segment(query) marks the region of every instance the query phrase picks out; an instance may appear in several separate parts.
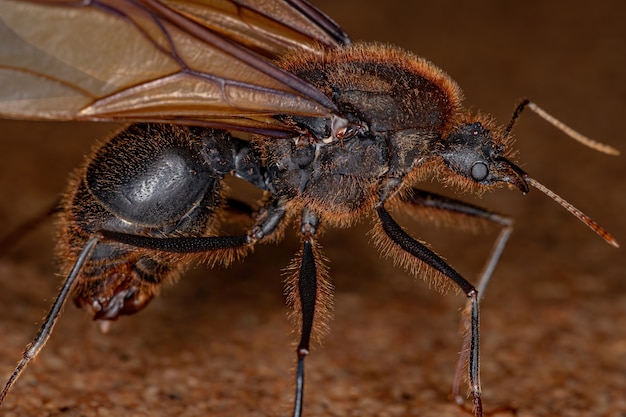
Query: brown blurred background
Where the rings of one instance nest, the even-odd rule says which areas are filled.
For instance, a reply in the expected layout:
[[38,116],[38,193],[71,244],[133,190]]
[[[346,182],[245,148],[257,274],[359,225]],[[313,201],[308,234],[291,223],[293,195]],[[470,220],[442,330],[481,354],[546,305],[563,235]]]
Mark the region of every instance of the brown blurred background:
[[[282,293],[282,271],[299,247],[293,232],[279,247],[260,247],[246,261],[227,270],[209,270],[199,265],[141,314],[118,321],[108,334],[101,334],[86,315],[69,305],[42,355],[25,373],[0,411],[1,416],[289,416],[293,396],[295,356]],[[624,416],[626,412],[626,262],[623,249],[609,247],[556,204],[535,190],[526,196],[503,189],[484,196],[478,203],[516,217],[517,227],[484,300],[482,311],[482,377],[485,407],[489,415],[550,416]],[[584,133],[626,151],[623,126],[626,107],[626,3],[619,1],[556,1],[552,2],[351,0],[315,2],[358,40],[391,42],[426,57],[447,71],[463,87],[468,105],[492,114],[505,125],[517,100],[524,95]],[[465,299],[453,293],[443,296],[378,256],[367,238],[368,221],[355,229],[329,231],[322,240],[336,288],[335,315],[328,338],[307,359],[305,416],[468,416],[448,399],[459,347],[458,312]],[[0,236],[48,207],[64,188],[65,179],[94,141],[112,128],[107,125],[0,122]],[[523,116],[515,131],[522,167],[610,230],[621,243],[626,244],[625,158],[604,156],[575,143],[530,112]],[[54,297],[60,279],[53,264],[53,227],[49,223],[0,257],[0,375],[8,375]],[[494,229],[477,235],[407,223],[412,233],[428,241],[470,280],[476,276],[498,231]]]

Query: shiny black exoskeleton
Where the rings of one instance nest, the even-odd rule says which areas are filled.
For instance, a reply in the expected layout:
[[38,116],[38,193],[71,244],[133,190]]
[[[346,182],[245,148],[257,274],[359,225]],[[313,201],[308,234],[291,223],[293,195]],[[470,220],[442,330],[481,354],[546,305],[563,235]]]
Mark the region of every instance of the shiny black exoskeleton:
[[[420,182],[434,176],[443,181],[479,189],[507,183],[527,192],[525,174],[507,159],[507,137],[485,117],[472,115],[461,108],[460,89],[443,72],[425,60],[399,50],[375,45],[359,45],[322,56],[316,54],[287,57],[282,64],[286,70],[310,83],[334,102],[339,112],[327,118],[281,115],[275,117],[295,133],[289,138],[257,136],[241,139],[231,132],[198,127],[163,124],[133,124],[94,151],[86,166],[75,174],[65,201],[65,223],[59,250],[69,269],[79,267],[74,301],[92,311],[95,319],[113,320],[122,314],[131,314],[143,308],[158,291],[161,283],[174,280],[192,258],[227,264],[261,241],[280,239],[289,220],[299,221],[303,247],[292,267],[294,274],[287,286],[300,330],[295,416],[301,414],[303,367],[311,336],[320,329],[330,304],[329,284],[315,238],[320,225],[343,228],[368,215],[376,218],[373,235],[378,246],[414,273],[426,274],[441,283],[454,282],[469,298],[467,322],[470,375],[476,407],[481,407],[478,382],[478,295],[476,289],[430,249],[407,234],[392,218],[385,206],[405,207],[408,211],[423,208],[490,220],[509,230],[511,219],[464,203],[419,190]],[[232,174],[264,191],[265,196],[249,214],[254,224],[240,236],[223,236],[219,223],[229,216],[229,194],[222,179]],[[502,245],[495,248],[489,262],[496,263]]]

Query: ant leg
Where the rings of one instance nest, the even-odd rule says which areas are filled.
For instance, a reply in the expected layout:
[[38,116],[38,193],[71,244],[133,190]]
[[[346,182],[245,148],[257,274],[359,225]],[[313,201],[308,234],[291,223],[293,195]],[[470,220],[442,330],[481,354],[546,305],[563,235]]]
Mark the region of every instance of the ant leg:
[[99,236],[93,236],[86,244],[80,253],[76,262],[63,284],[59,293],[48,313],[42,325],[33,341],[29,344],[24,352],[21,360],[0,393],[0,405],[1,405],[9,391],[22,373],[31,360],[37,356],[48,340],[65,303],[81,270],[89,258],[93,250],[100,240]]
[[[481,272],[477,288],[480,300],[484,296],[486,288],[501,257],[503,251],[513,230],[514,221],[511,217],[496,213],[471,204],[422,190],[413,190],[412,196],[404,199],[403,202],[430,209],[434,209],[447,214],[485,220],[498,224],[502,228],[492,247],[491,251]],[[463,397],[459,394],[462,375],[467,363],[471,342],[468,329],[464,329],[464,335],[463,343],[456,369],[452,390],[452,396],[460,406],[463,402]],[[467,325],[468,321],[463,319],[463,324]]]
[[270,238],[278,233],[284,222],[285,209],[280,201],[271,201],[261,209],[262,213],[256,223],[247,234],[240,235],[220,236],[170,237],[154,237],[107,230],[97,231],[103,238],[111,241],[136,247],[175,253],[195,253],[210,252],[222,250],[237,250],[254,244],[265,237]]
[[212,251],[223,249],[235,249],[250,244],[251,238],[247,235],[239,236],[184,238],[156,238],[109,231],[100,231],[90,238],[80,253],[36,336],[26,349],[21,360],[0,393],[0,406],[10,390],[31,360],[37,356],[51,335],[53,328],[82,269],[89,260],[92,253],[97,244],[107,240],[128,244],[133,246],[179,253],[186,253]]
[[438,211],[445,214],[479,220],[485,220],[503,227],[502,228],[494,244],[480,275],[479,283],[477,287],[478,292],[481,298],[484,297],[484,293],[492,275],[498,263],[505,246],[513,230],[514,221],[511,217],[504,215],[461,201],[430,192],[421,190],[414,189],[409,197],[403,199],[402,202],[416,206]]
[[98,231],[89,239],[80,253],[36,336],[26,349],[21,360],[0,393],[0,405],[26,367],[39,353],[51,335],[54,326],[83,268],[89,261],[93,251],[99,243],[105,243],[107,240],[143,248],[178,253],[185,253],[208,252],[222,250],[237,250],[251,245],[266,236],[270,237],[277,232],[283,221],[285,210],[279,202],[274,202],[272,206],[267,207],[260,219],[248,235],[233,236],[161,238],[150,237],[105,230]]
[[201,237],[186,237],[162,238],[131,234],[107,230],[101,230],[98,232],[105,240],[124,244],[139,248],[151,249],[175,253],[191,253],[208,252],[225,249],[235,249],[253,243],[252,239],[247,235],[223,236]]
[[297,349],[296,389],[294,402],[293,417],[301,417],[303,408],[304,382],[304,359],[309,353],[311,335],[314,330],[314,321],[318,304],[323,295],[324,289],[320,287],[323,283],[324,268],[316,253],[314,237],[318,223],[318,218],[311,212],[305,209],[302,216],[301,225],[301,230],[303,245],[299,260],[294,264],[299,266],[297,273],[297,281],[288,285],[290,304],[299,304],[301,323],[301,334]]
[[[313,330],[316,308],[319,297],[318,286],[323,267],[318,267],[318,259],[316,259],[314,237],[318,222],[317,217],[310,211],[304,209],[301,224],[301,232],[303,239],[303,247],[300,255],[297,282],[291,294],[297,294],[297,301],[291,300],[292,304],[298,303],[301,316],[301,336],[297,349],[296,389],[293,412],[293,417],[301,417],[303,405],[304,383],[304,360],[309,352],[310,341]],[[180,253],[185,253],[211,251],[223,249],[234,249],[252,244],[258,239],[272,236],[282,224],[285,211],[279,202],[266,206],[262,220],[253,227],[250,235],[232,236],[160,238],[150,237],[103,230],[99,232],[105,239],[138,247]]]
[[468,309],[469,315],[468,319],[469,337],[469,381],[474,403],[474,413],[476,417],[482,417],[483,413],[482,408],[481,391],[479,375],[479,302],[478,293],[474,286],[465,279],[440,257],[424,245],[409,235],[400,227],[386,210],[382,202],[377,205],[376,210],[383,232],[391,242],[390,248],[396,256],[401,257],[407,254],[411,256],[410,260],[404,259],[406,265],[419,261],[423,262],[445,277],[453,281],[464,293],[468,298]]

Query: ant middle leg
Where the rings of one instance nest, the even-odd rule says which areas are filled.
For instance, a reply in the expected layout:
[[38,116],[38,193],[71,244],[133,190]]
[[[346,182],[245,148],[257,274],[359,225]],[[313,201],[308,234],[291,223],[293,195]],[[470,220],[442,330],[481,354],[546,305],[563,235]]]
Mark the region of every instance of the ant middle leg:
[[302,244],[301,250],[292,263],[289,269],[293,272],[286,282],[286,291],[289,305],[292,309],[292,317],[298,321],[297,325],[300,331],[300,338],[297,347],[296,389],[292,417],[301,417],[303,408],[304,384],[304,361],[310,350],[310,341],[324,331],[324,319],[328,316],[332,304],[331,295],[332,289],[328,279],[326,267],[323,262],[324,258],[321,254],[315,240],[319,219],[311,210],[303,209],[301,218],[300,229]]

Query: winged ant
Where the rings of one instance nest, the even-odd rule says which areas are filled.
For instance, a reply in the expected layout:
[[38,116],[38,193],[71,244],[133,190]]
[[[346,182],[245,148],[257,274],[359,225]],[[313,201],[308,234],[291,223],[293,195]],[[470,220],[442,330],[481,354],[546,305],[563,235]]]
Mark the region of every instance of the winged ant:
[[[232,11],[177,2],[101,0],[85,5],[69,2],[51,5],[3,0],[4,45],[19,52],[3,77],[18,86],[1,92],[0,115],[5,117],[69,120],[109,120],[133,123],[95,149],[85,165],[73,174],[63,204],[59,250],[67,278],[39,333],[0,394],[0,404],[26,366],[48,340],[61,309],[70,295],[97,320],[109,321],[142,310],[157,293],[162,284],[174,281],[192,260],[225,265],[245,256],[257,243],[280,240],[289,222],[298,224],[302,247],[293,264],[294,275],[288,282],[289,302],[298,318],[299,336],[294,417],[303,414],[304,361],[312,338],[323,325],[329,302],[328,278],[318,242],[320,227],[347,227],[364,217],[373,217],[375,244],[413,273],[457,286],[468,298],[464,319],[466,329],[459,369],[466,363],[475,416],[483,415],[479,374],[479,298],[490,278],[513,228],[510,217],[419,189],[420,182],[433,177],[452,185],[480,192],[503,184],[526,193],[534,186],[575,215],[610,244],[617,246],[615,239],[591,219],[538,182],[512,161],[511,130],[519,114],[527,107],[575,139],[599,151],[616,154],[615,150],[576,133],[527,100],[520,103],[507,127],[499,127],[488,115],[471,113],[463,107],[460,87],[437,66],[408,52],[380,44],[353,44],[335,23],[305,1],[282,1],[271,11],[260,2],[231,3]],[[427,246],[404,231],[389,213],[392,208],[403,210],[420,208],[492,222],[502,227],[477,287],[470,283]],[[232,205],[223,180],[228,175],[239,177],[265,192],[258,208],[248,210],[255,224],[242,235],[222,235],[220,225]],[[85,42],[93,51],[70,42],[70,49],[58,37],[69,39],[83,24],[93,28],[94,39],[110,34],[105,43]],[[54,24],[33,24],[39,16],[52,16]],[[112,61],[121,56],[119,65],[98,66],[102,58]],[[454,390],[458,400],[461,375],[459,371]],[[123,54],[143,50],[139,57]]]

